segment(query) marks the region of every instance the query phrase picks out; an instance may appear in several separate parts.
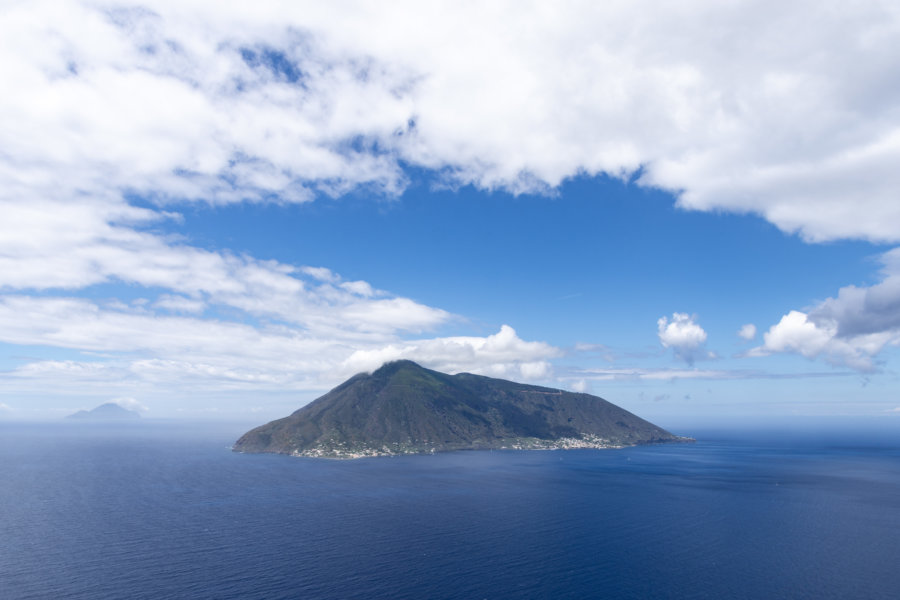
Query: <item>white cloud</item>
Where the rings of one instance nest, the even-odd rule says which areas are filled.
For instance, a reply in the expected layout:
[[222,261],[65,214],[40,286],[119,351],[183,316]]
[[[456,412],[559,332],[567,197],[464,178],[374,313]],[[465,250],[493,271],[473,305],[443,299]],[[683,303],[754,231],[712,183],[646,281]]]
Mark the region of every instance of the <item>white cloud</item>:
[[573,391],[581,393],[592,393],[592,388],[591,383],[586,379],[582,378],[574,381],[570,383],[570,387]]
[[333,283],[339,280],[337,277],[331,270],[324,267],[315,267],[308,266],[300,268],[302,272],[319,281],[329,283]]
[[165,294],[160,296],[154,304],[156,308],[179,313],[200,314],[205,310],[206,306],[205,302],[179,295]]
[[662,345],[667,348],[672,348],[676,356],[689,364],[693,364],[696,359],[711,358],[712,354],[705,350],[705,345],[707,338],[707,334],[699,324],[694,321],[696,317],[683,313],[676,313],[672,315],[671,323],[665,315],[657,320],[658,336]]
[[757,374],[751,374],[744,372],[737,372],[717,370],[689,369],[661,369],[620,367],[622,368],[599,368],[578,370],[576,383],[588,381],[670,381],[684,379],[735,379],[760,376]]
[[858,370],[867,372],[875,370],[873,359],[888,344],[900,345],[900,331],[891,330],[851,336],[839,336],[838,322],[831,320],[815,320],[808,313],[792,310],[764,334],[764,344],[751,350],[748,354],[752,356],[765,356],[773,353],[786,352],[796,353],[811,359],[822,357],[828,362],[835,365],[845,365]]
[[112,399],[112,402],[126,409],[138,412],[147,412],[149,409],[135,398],[131,397],[120,397]]
[[821,357],[831,364],[848,366],[863,371],[876,370],[876,358],[886,346],[900,346],[900,247],[882,255],[882,280],[871,287],[848,286],[840,289],[836,298],[829,298],[807,311],[792,310],[764,334],[764,344],[752,350],[749,354],[759,356],[782,352],[796,353],[811,359]]
[[641,183],[679,192],[683,208],[759,213],[780,227],[814,240],[845,238],[900,241],[900,204],[894,201],[900,182],[900,119],[896,75],[900,70],[900,10],[892,3],[862,1],[822,11],[817,3],[534,3],[344,3],[338,8],[311,2],[214,3],[149,0],[141,5],[39,1],[5,4],[0,21],[0,77],[17,84],[0,97],[0,194],[8,200],[114,198],[125,190],[158,199],[186,198],[214,202],[257,201],[306,202],[316,193],[339,194],[361,185],[391,196],[407,185],[401,163],[440,170],[449,183],[522,191],[544,191],[575,175],[603,173],[624,177],[639,172]]
[[510,326],[504,324],[498,333],[485,337],[451,337],[409,341],[367,350],[357,350],[343,364],[343,370],[346,374],[372,370],[387,361],[402,359],[414,360],[427,367],[450,373],[469,372],[492,376],[534,380],[548,378],[553,370],[547,360],[562,355],[558,348],[542,342],[530,342],[522,340]]
[[807,314],[799,311],[792,311],[781,318],[779,323],[773,326],[764,334],[765,350],[773,352],[796,351],[808,357],[814,357],[821,353],[835,336],[836,332],[833,328],[823,328],[810,321]]
[[[54,195],[131,190],[160,197],[196,198],[211,202],[270,199],[276,193],[278,202],[308,202],[314,190],[335,194],[359,184],[374,184],[388,194],[397,191],[404,178],[394,159],[350,148],[347,142],[358,137],[387,138],[408,120],[408,103],[390,92],[405,85],[408,76],[374,64],[369,84],[362,75],[371,59],[332,51],[303,32],[309,29],[273,4],[262,3],[253,10],[272,19],[268,24],[211,4],[180,7],[150,1],[144,11],[110,3],[101,8],[84,3],[39,2],[4,7],[1,48],[4,80],[17,82],[17,91],[0,100],[4,121],[5,175],[10,195],[52,181],[45,191]],[[266,55],[283,57],[283,64],[295,63],[305,85],[290,85]]]
[[739,337],[747,341],[749,341],[755,338],[757,333],[757,327],[753,324],[746,324],[741,327],[737,333]]
[[350,282],[345,282],[340,284],[341,288],[361,297],[368,298],[374,296],[377,292],[372,288],[370,284],[364,281],[352,281]]

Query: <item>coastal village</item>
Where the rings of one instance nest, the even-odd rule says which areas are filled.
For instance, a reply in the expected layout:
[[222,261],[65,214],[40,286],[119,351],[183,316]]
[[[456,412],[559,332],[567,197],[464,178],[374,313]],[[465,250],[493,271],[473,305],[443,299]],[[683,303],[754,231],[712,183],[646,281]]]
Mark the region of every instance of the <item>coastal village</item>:
[[[383,445],[377,448],[364,445],[355,445],[351,448],[348,444],[336,441],[332,444],[320,444],[308,449],[294,451],[289,455],[297,457],[342,459],[354,459],[372,457],[397,456],[419,454],[432,454],[439,452],[452,451],[457,449],[437,446],[426,441],[418,442],[411,440],[407,443],[401,444]],[[551,440],[535,438],[516,438],[505,441],[499,444],[485,444],[485,449],[510,450],[561,450],[584,449],[613,449],[622,448],[626,446],[595,435],[585,435],[580,438],[570,437]]]

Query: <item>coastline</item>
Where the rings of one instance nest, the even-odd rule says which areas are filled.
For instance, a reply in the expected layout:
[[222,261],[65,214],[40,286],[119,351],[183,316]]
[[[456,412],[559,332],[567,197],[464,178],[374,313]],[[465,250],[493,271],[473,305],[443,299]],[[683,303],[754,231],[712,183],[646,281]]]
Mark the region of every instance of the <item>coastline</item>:
[[[439,453],[460,451],[509,450],[542,450],[546,451],[561,450],[589,449],[604,450],[659,444],[680,443],[696,443],[694,438],[677,436],[672,439],[663,439],[637,443],[624,443],[592,435],[586,435],[580,438],[569,437],[552,440],[536,438],[513,438],[492,443],[476,441],[466,446],[427,446],[408,444],[395,444],[376,447],[361,444],[353,447],[346,447],[343,443],[334,446],[320,445],[308,449],[274,453],[301,458],[317,458],[333,460],[352,460],[364,458],[390,457],[416,455],[429,455]],[[235,450],[241,453],[272,453],[270,452],[248,452],[244,450]]]

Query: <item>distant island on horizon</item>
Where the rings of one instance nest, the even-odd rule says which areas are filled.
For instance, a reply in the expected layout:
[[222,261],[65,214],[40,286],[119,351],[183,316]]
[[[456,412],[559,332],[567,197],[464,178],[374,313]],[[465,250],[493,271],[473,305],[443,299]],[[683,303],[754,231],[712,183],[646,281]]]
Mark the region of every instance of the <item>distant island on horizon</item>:
[[358,374],[289,416],[258,427],[244,434],[233,446],[233,451],[248,453],[275,453],[301,457],[350,458],[420,454],[461,450],[526,449],[620,448],[634,445],[695,441],[690,438],[675,435],[597,396],[531,385],[466,373],[451,375],[428,369],[408,360],[389,362],[372,373]]
[[109,402],[100,405],[91,410],[81,410],[66,417],[67,419],[80,420],[103,421],[125,421],[139,419],[141,418],[138,412],[125,408],[113,402]]

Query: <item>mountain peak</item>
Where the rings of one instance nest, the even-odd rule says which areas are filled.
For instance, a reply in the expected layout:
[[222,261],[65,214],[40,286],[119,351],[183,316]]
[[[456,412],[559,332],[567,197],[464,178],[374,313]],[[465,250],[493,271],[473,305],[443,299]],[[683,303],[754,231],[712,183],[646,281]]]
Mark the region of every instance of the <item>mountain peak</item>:
[[385,363],[371,374],[374,376],[380,376],[391,375],[399,371],[424,371],[428,370],[413,361],[406,359],[401,359],[397,360],[391,361]]
[[72,419],[95,420],[102,420],[106,421],[140,419],[140,414],[135,411],[127,409],[113,402],[109,402],[100,405],[91,410],[82,410],[66,417]]

